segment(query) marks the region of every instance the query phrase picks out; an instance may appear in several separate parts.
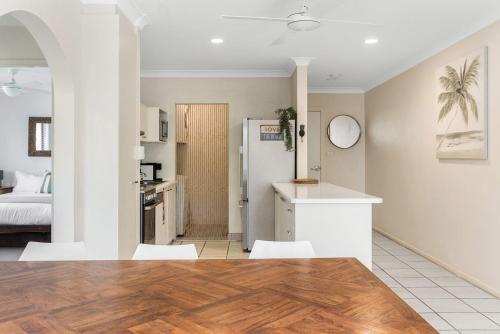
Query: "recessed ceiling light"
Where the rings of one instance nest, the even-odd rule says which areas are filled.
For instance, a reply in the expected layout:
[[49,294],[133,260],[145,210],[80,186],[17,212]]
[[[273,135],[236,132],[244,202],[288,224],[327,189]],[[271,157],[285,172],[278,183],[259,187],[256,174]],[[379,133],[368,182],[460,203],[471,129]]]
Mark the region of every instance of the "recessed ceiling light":
[[211,41],[212,44],[220,44],[224,43],[224,40],[221,38],[212,38]]
[[365,40],[365,44],[370,45],[378,44],[379,40],[376,38],[368,38],[366,39]]

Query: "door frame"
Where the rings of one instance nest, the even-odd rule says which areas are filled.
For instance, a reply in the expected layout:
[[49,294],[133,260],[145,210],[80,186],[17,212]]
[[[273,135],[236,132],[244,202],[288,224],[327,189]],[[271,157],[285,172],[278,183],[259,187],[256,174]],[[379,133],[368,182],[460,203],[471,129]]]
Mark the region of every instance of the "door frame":
[[[326,159],[324,159],[324,153],[322,149],[324,146],[324,137],[326,134],[326,127],[323,127],[324,108],[318,107],[311,107],[309,108],[308,109],[308,114],[309,116],[309,112],[318,112],[320,115],[320,141],[319,139],[320,147],[320,164],[321,168],[320,173],[320,181],[319,179],[320,183],[324,177],[324,161],[325,163]],[[310,166],[308,166],[309,170]]]

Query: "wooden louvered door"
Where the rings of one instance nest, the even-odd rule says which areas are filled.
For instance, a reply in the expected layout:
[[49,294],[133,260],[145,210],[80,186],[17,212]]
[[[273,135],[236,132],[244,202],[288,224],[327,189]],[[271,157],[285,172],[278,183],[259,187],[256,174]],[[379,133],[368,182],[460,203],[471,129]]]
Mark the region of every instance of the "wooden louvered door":
[[227,104],[178,104],[176,108],[177,152],[177,174],[186,176],[189,211],[189,221],[186,227],[185,236],[197,238],[226,238],[228,229],[228,128],[229,108]]

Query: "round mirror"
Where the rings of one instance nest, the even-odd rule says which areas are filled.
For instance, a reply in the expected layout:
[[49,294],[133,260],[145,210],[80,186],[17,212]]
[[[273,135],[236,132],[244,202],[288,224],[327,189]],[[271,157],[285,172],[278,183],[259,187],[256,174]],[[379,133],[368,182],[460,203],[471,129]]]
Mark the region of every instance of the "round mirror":
[[353,118],[349,116],[345,115],[339,115],[341,116],[334,117],[328,125],[327,134],[332,144],[339,148],[344,149],[350,148],[356,144],[359,140],[361,136],[361,129],[359,123]]

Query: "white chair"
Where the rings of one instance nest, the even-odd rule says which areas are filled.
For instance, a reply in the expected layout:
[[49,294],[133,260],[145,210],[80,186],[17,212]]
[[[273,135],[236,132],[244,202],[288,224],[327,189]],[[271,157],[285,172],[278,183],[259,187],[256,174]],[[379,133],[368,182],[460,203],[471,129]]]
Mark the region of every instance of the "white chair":
[[282,259],[305,258],[312,258],[316,257],[313,247],[309,241],[281,242],[256,240],[250,254],[249,259]]
[[132,258],[134,260],[194,260],[198,259],[197,251],[193,244],[179,245],[159,245],[139,244]]
[[52,243],[29,242],[23,252],[18,261],[72,261],[87,260],[87,252],[84,242],[53,243]]

